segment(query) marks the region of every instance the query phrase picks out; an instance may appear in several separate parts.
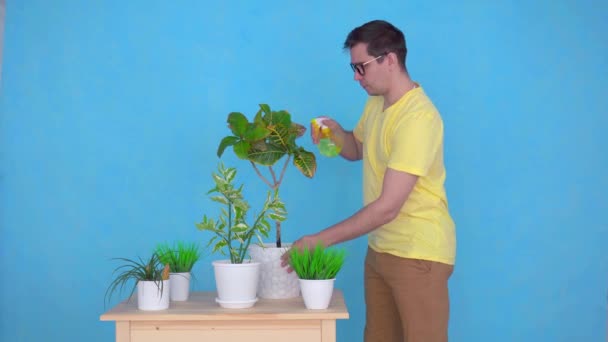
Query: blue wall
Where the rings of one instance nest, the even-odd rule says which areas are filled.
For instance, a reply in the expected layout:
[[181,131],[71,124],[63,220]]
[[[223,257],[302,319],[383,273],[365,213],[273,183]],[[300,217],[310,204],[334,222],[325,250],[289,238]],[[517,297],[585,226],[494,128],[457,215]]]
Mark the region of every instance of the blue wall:
[[[608,112],[608,5],[599,1],[516,1],[511,3],[420,1],[313,1],[288,4],[283,1],[204,2],[200,1],[20,1],[7,2],[0,124],[0,332],[1,341],[108,341],[113,338],[114,324],[97,320],[104,310],[103,295],[116,265],[109,258],[145,255],[157,242],[181,239],[204,243],[207,236],[193,227],[204,213],[216,212],[204,193],[213,185],[209,174],[216,168],[216,145],[226,132],[225,117],[230,110],[253,114],[259,102],[290,110],[296,121],[305,122],[317,115],[330,114],[351,128],[356,122],[366,99],[348,66],[349,56],[340,49],[348,30],[370,19],[385,18],[405,30],[410,52],[408,62],[412,76],[424,86],[444,116],[446,131],[447,190],[458,233],[457,265],[449,286],[452,299],[450,333],[451,341],[599,341],[605,339],[608,266],[607,140]],[[361,206],[360,165],[320,157],[317,176],[311,181],[290,169],[282,191],[291,216],[284,226],[284,241],[290,241],[349,216]],[[338,341],[361,341],[364,318],[362,272],[365,238],[346,243],[350,259],[336,285],[344,290],[351,318],[338,324]],[[264,186],[246,164],[226,157],[226,163],[237,166],[252,203]],[[197,290],[213,290],[210,261],[217,257],[208,255],[195,268]],[[305,147],[315,149],[308,137],[301,139]]]

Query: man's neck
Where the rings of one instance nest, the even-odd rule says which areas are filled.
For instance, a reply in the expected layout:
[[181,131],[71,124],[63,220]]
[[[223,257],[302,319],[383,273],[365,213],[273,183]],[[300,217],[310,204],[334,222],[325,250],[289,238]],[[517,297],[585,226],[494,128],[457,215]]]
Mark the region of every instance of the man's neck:
[[398,76],[397,74],[388,91],[384,96],[384,111],[389,107],[395,103],[409,91],[417,87],[417,86],[411,79],[407,73],[400,73]]

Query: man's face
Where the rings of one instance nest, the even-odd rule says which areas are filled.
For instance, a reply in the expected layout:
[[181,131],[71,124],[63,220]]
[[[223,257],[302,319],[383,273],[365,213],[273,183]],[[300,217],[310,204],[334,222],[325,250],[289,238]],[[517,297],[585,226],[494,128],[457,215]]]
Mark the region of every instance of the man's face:
[[372,56],[367,53],[367,44],[359,43],[352,47],[350,51],[351,59],[351,63],[356,70],[354,72],[354,78],[369,95],[375,96],[384,94],[385,90],[384,82],[386,78],[385,73],[385,65],[379,63],[383,56]]

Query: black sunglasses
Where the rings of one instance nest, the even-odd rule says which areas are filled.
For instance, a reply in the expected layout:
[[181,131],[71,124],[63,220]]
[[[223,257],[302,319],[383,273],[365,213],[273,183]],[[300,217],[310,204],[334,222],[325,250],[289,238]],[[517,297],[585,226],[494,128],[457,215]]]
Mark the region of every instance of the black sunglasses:
[[350,66],[353,71],[358,73],[362,76],[366,75],[365,74],[365,66],[370,63],[383,57],[387,55],[389,53],[387,52],[384,53],[365,62],[353,64],[354,63],[350,63]]

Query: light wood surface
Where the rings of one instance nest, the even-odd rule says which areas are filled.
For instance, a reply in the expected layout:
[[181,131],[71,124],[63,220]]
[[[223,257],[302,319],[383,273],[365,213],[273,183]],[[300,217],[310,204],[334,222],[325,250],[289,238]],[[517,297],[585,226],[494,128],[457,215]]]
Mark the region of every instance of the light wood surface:
[[341,291],[335,289],[329,308],[325,310],[307,310],[301,297],[279,300],[261,299],[250,309],[223,309],[215,302],[216,292],[193,292],[187,302],[171,302],[169,309],[160,311],[141,311],[137,309],[136,299],[122,302],[101,316],[101,321],[116,321],[116,341],[121,342],[202,341],[239,341],[246,340],[251,342],[260,341],[264,342],[287,339],[291,342],[308,341],[333,342],[336,337],[335,319],[348,319],[349,315]]

